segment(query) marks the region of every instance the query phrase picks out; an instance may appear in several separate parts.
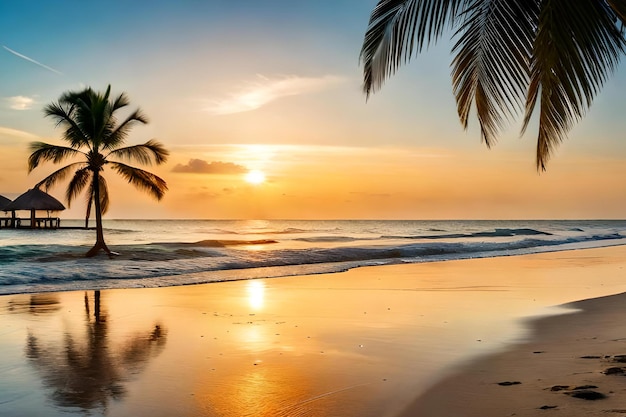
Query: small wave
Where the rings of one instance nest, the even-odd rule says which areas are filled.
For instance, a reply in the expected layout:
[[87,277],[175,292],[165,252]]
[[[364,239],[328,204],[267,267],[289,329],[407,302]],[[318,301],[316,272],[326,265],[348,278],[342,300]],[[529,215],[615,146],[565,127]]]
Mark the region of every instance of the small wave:
[[257,240],[204,240],[192,243],[188,243],[187,245],[197,246],[202,247],[226,247],[231,246],[254,245],[262,245],[278,243],[278,241],[269,239],[261,239]]
[[239,232],[231,230],[225,229],[215,228],[217,229],[203,229],[199,230],[199,232],[207,234],[220,234],[233,235],[237,235],[240,233]]
[[487,237],[504,237],[527,236],[539,235],[552,236],[552,233],[537,230],[528,228],[503,228],[501,229],[495,229],[494,231],[467,233],[452,233],[448,234],[426,235],[402,236],[383,236],[383,238],[392,239],[457,239],[464,238]]
[[302,234],[325,233],[331,233],[336,232],[341,230],[339,228],[327,229],[307,229],[288,227],[290,228],[271,230],[273,229],[243,233],[241,234],[256,235],[277,235]]
[[311,243],[315,243],[317,242],[321,243],[328,242],[328,243],[335,242],[351,242],[361,240],[370,240],[368,239],[361,239],[352,237],[344,236],[319,236],[321,237],[298,238],[292,240],[298,241],[302,241]]
[[[25,245],[0,247],[0,294],[12,292],[20,285],[20,291],[35,292],[76,288],[75,283],[86,283],[81,285],[106,285],[101,282],[137,280],[169,276],[168,285],[189,283],[187,274],[212,272],[220,276],[228,275],[239,279],[263,277],[262,268],[287,268],[291,271],[326,271],[342,268],[406,262],[423,262],[551,251],[566,247],[576,248],[626,243],[625,237],[618,232],[592,235],[543,239],[531,236],[513,241],[430,241],[401,244],[360,245],[356,244],[344,247],[295,249],[273,248],[274,240],[207,240],[189,243],[158,243],[122,245],[115,248],[122,254],[110,261],[101,259],[87,259],[82,256],[88,250],[88,246],[40,245]],[[493,233],[508,236],[512,233],[532,235],[543,235],[532,229],[496,229]],[[228,274],[224,271],[240,271]],[[125,284],[114,284],[118,287]]]

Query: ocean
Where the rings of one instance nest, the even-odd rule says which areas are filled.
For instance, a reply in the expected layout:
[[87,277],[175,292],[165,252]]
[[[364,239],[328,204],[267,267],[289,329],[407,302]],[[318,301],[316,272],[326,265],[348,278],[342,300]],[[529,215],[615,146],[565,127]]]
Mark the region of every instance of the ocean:
[[[626,220],[460,221],[393,221],[331,220],[327,221],[265,220],[104,220],[105,238],[109,247],[120,255],[109,260],[104,254],[90,259],[82,257],[95,241],[95,231],[78,229],[40,230],[0,229],[0,295],[7,294],[115,288],[157,287],[226,281],[338,272],[363,266],[440,261],[525,254],[626,244]],[[80,226],[84,221],[63,220],[62,226]]]

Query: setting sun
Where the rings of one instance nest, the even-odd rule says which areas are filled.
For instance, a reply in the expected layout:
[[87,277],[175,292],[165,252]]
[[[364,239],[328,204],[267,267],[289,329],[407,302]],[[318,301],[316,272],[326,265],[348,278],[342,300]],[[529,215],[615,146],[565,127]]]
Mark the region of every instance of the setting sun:
[[257,170],[252,170],[246,174],[245,177],[245,181],[251,184],[257,185],[262,183],[265,182],[266,178],[265,174],[261,171]]

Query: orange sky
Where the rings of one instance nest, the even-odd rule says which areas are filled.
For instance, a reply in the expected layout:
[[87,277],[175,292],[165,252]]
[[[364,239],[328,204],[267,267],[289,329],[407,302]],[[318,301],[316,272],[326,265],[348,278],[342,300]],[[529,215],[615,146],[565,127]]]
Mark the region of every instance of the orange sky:
[[[34,11],[27,8],[0,6],[0,23],[14,28],[0,53],[0,194],[13,199],[43,178],[51,167],[42,167],[27,175],[28,142],[39,140],[60,144],[61,131],[41,113],[44,105],[57,99],[63,92],[88,86],[103,90],[110,82],[114,93],[127,92],[133,107],[141,107],[151,120],[147,126],[137,126],[127,140],[130,145],[156,137],[172,152],[170,160],[165,166],[148,168],[167,180],[170,190],[160,204],[109,174],[111,205],[107,218],[428,219],[623,218],[626,205],[626,149],[623,114],[626,77],[621,66],[602,91],[585,119],[577,125],[549,164],[547,173],[537,174],[534,164],[535,125],[520,140],[516,123],[492,150],[485,149],[473,120],[465,133],[458,122],[449,79],[450,43],[443,42],[404,68],[367,102],[362,94],[358,53],[372,5],[353,0],[338,4],[325,1],[282,5],[278,14],[261,8],[256,11],[218,2],[167,4],[148,11],[115,1],[107,8],[79,3]],[[125,34],[110,33],[105,23],[98,23],[70,48],[58,47],[76,28],[45,32],[46,27],[69,13],[87,12],[94,8],[105,17],[121,18]],[[243,181],[248,170],[263,170],[267,180],[258,186]],[[85,209],[81,198],[62,217],[81,218]],[[51,193],[63,201],[64,189],[60,186]]]

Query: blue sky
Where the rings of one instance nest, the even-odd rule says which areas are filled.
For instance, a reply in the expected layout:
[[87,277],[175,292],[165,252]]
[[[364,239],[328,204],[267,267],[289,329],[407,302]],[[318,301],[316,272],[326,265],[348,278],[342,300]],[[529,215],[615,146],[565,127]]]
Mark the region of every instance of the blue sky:
[[[128,142],[137,143],[156,137],[172,151],[170,163],[156,171],[170,182],[171,192],[160,206],[144,196],[124,192],[112,206],[111,217],[133,217],[138,203],[152,217],[429,218],[619,217],[626,195],[620,188],[626,150],[623,115],[626,74],[622,64],[598,97],[586,119],[576,127],[550,163],[548,172],[539,176],[534,169],[534,128],[520,140],[518,124],[513,124],[494,149],[488,151],[481,142],[474,119],[465,133],[457,120],[450,79],[450,35],[398,72],[367,104],[361,90],[360,46],[370,13],[376,2],[359,0],[315,1],[205,1],[101,2],[67,1],[0,2],[0,186],[0,194],[15,196],[38,181],[47,171],[25,172],[29,140],[59,143],[60,131],[41,113],[44,105],[57,99],[63,92],[89,86],[101,90],[111,83],[114,93],[127,92],[134,106],[143,108],[151,124],[135,128]],[[268,182],[253,189],[235,176],[171,172],[177,164],[186,165],[193,159],[234,164],[265,171]],[[312,200],[321,201],[316,210],[309,209]],[[62,186],[55,194],[63,196]]]

